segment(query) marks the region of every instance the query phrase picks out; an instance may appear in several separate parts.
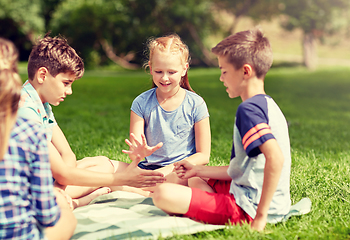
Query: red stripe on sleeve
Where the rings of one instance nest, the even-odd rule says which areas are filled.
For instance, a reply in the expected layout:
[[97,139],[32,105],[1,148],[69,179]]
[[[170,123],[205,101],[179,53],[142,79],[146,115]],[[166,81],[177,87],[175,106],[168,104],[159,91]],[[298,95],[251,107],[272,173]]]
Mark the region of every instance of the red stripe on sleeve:
[[257,125],[249,130],[244,136],[242,140],[242,144],[243,144],[245,150],[251,143],[258,139],[262,136],[267,134],[272,133],[270,127],[265,123],[261,123]]

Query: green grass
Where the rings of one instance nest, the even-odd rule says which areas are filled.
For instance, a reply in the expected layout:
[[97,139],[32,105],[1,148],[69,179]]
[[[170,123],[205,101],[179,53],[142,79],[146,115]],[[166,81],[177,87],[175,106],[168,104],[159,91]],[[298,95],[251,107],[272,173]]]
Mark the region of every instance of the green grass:
[[[289,126],[292,151],[291,196],[294,204],[303,197],[309,197],[312,201],[312,212],[306,215],[292,218],[286,222],[273,225],[268,224],[265,231],[261,233],[252,231],[246,226],[240,227],[234,226],[228,229],[183,236],[176,236],[171,239],[350,239],[350,126],[350,70],[343,68],[331,68],[309,72],[303,68],[272,68],[266,78],[266,92],[274,98],[286,116]],[[150,76],[144,72],[88,71],[83,78],[73,83],[73,95],[68,97],[60,106],[53,108],[57,120],[78,158],[82,158],[86,156],[103,155],[123,161],[129,161],[121,151],[127,147],[123,140],[128,137],[130,106],[132,101],[137,95],[150,87]],[[227,165],[229,161],[235,112],[241,99],[229,99],[219,79],[219,69],[190,69],[189,76],[192,87],[206,100],[209,109],[212,135],[211,165]]]

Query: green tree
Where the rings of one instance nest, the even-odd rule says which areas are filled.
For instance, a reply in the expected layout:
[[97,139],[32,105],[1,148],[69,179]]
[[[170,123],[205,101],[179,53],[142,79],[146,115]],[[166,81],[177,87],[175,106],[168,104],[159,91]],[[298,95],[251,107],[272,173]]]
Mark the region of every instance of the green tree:
[[49,30],[49,25],[51,21],[53,15],[60,2],[62,2],[62,0],[40,0],[41,4],[41,12],[44,19],[45,32]]
[[12,22],[13,26],[16,26],[22,34],[24,34],[31,42],[35,42],[37,36],[44,31],[44,20],[41,14],[41,0],[0,0],[0,21],[8,22]]
[[55,8],[61,0],[0,0],[0,36],[10,39],[14,42],[20,53],[20,60],[27,60],[33,45],[39,36],[45,34],[48,30],[48,23],[50,22],[51,16],[55,9]]
[[130,11],[125,5],[125,1],[99,0],[68,0],[61,3],[54,14],[50,25],[55,35],[60,34],[68,38],[71,44],[83,57],[88,65],[97,65],[104,61],[104,56],[106,56],[120,65],[126,68],[135,68],[136,66],[128,61],[133,54],[131,46],[136,38],[134,24]]
[[189,46],[191,54],[193,58],[193,62],[197,64],[202,64],[210,66],[216,65],[216,61],[208,48],[203,42],[205,38],[219,29],[219,27],[214,20],[212,14],[213,3],[209,0],[158,0],[157,3],[153,9],[151,14],[154,18],[154,22],[153,25],[159,29],[159,35],[171,32],[176,32]]
[[66,0],[59,5],[52,19],[50,26],[55,34],[60,33],[68,38],[73,46],[80,52],[88,64],[98,64],[105,61],[106,56],[111,60],[126,68],[134,68],[141,64],[143,60],[143,51],[145,47],[144,43],[151,37],[155,37],[170,33],[177,33],[189,45],[192,56],[199,64],[213,65],[213,61],[209,51],[204,45],[202,39],[209,34],[215,29],[210,10],[211,5],[211,1],[207,0],[152,0],[148,1],[138,0]]
[[282,0],[283,6],[283,11],[281,11],[289,17],[281,25],[288,30],[292,30],[296,28],[299,28],[303,30],[303,49],[304,65],[310,69],[314,69],[317,65],[317,59],[316,40],[325,36],[325,35],[337,32],[339,26],[334,19],[338,18],[343,10],[348,10],[349,4],[349,0]]
[[279,0],[266,0],[262,1],[258,0],[213,0],[216,8],[220,11],[224,11],[234,17],[234,21],[233,22],[227,31],[227,34],[231,34],[235,33],[236,27],[239,21],[243,17],[249,17],[256,21],[265,20],[270,20],[274,16],[280,14],[279,5]]

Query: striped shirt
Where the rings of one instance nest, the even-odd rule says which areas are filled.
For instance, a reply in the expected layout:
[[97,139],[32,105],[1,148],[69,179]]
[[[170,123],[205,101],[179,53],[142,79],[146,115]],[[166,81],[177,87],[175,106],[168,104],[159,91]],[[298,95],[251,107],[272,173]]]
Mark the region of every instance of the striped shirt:
[[44,239],[42,228],[55,225],[60,216],[60,211],[55,199],[52,176],[48,155],[48,150],[46,137],[40,125],[34,122],[19,118],[18,119],[11,133],[8,151],[0,162],[0,239]]

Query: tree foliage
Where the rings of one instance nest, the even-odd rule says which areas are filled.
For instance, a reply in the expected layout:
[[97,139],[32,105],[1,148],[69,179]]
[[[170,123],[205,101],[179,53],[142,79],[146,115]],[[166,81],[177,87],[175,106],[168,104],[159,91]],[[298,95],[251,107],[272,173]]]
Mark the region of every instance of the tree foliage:
[[54,34],[60,33],[69,38],[71,45],[75,47],[82,55],[88,64],[95,64],[107,61],[105,56],[121,64],[125,63],[124,67],[128,67],[128,62],[141,64],[143,60],[144,45],[148,38],[160,36],[170,33],[177,33],[190,46],[191,52],[197,62],[202,63],[210,64],[209,56],[203,56],[203,51],[204,47],[201,39],[216,28],[210,12],[211,4],[209,0],[152,0],[148,1],[138,0],[66,0],[59,5],[53,17],[51,25]]
[[334,27],[333,23],[335,15],[334,16],[334,11],[341,9],[347,9],[349,5],[349,0],[331,0],[333,1],[325,0],[283,0],[283,9],[282,13],[286,14],[288,17],[286,21],[282,24],[287,30],[292,30],[296,28],[301,28],[306,34],[317,30],[321,34],[326,33],[330,33]]
[[[145,45],[149,37],[157,37],[172,33],[177,33],[189,47],[192,59],[192,64],[209,66],[216,63],[208,47],[202,42],[205,38],[223,29],[214,19],[214,15],[226,10],[235,20],[225,34],[234,34],[237,23],[242,16],[249,17],[257,22],[271,18],[282,13],[286,16],[282,24],[285,29],[292,30],[296,28],[302,29],[304,33],[303,43],[305,59],[315,54],[315,39],[337,32],[343,26],[349,27],[349,21],[344,20],[342,13],[345,8],[349,12],[349,0],[233,0],[92,0],[0,0],[0,35],[14,41],[20,52],[29,51],[38,36],[52,30],[52,35],[60,34],[68,38],[69,42],[80,54],[88,65],[97,65],[107,63],[111,60],[126,68],[134,68],[143,64]],[[306,64],[317,62],[311,59],[305,60]]]
[[233,34],[238,23],[240,18],[246,16],[244,17],[249,17],[256,21],[265,20],[270,20],[274,16],[278,15],[280,13],[279,6],[279,0],[266,0],[262,1],[258,0],[234,0],[236,1],[228,0],[214,0],[214,3],[217,9],[222,10],[220,11],[225,11],[234,17],[234,21],[228,30],[228,34]]
[[296,28],[302,29],[304,34],[303,41],[304,59],[304,63],[308,68],[313,69],[317,66],[317,62],[316,43],[316,39],[323,37],[327,34],[334,33],[338,26],[335,20],[338,14],[344,9],[348,9],[349,5],[349,0],[331,0],[333,1],[325,0],[282,0],[283,6],[282,13],[287,16],[286,20],[282,24],[283,27],[288,30],[292,30]]
[[[65,1],[59,6],[54,14],[50,25],[54,35],[60,34],[68,38],[71,44],[83,57],[88,64],[97,64],[101,61],[99,52],[98,52],[101,47],[101,41],[105,40],[111,43],[118,42],[118,49],[115,51],[128,51],[126,46],[132,35],[133,30],[129,13],[129,10],[119,1],[99,0],[81,0],[73,1]],[[125,31],[126,29],[131,29],[127,34]]]
[[44,21],[41,15],[41,1],[39,0],[23,1],[25,0],[0,0],[0,20],[11,20],[18,28],[20,32],[28,37],[32,41],[34,41],[38,34],[42,33],[44,30]]

